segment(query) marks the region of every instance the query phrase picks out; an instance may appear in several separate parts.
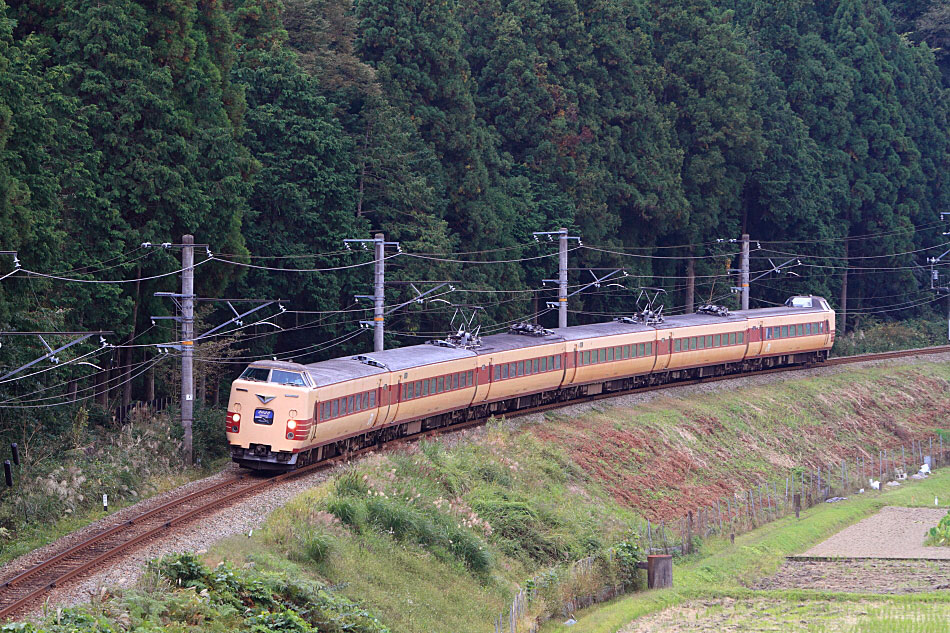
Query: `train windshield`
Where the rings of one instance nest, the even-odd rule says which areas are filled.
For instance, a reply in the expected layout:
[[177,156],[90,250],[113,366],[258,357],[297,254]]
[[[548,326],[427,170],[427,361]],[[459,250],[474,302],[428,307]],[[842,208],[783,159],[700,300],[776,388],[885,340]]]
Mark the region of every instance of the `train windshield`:
[[785,304],[790,307],[801,308],[810,308],[814,307],[812,297],[791,297]]
[[270,370],[266,368],[253,367],[249,367],[241,374],[240,379],[249,380],[267,382]]
[[278,383],[283,385],[304,386],[308,386],[299,372],[292,372],[274,369],[271,376],[270,382]]

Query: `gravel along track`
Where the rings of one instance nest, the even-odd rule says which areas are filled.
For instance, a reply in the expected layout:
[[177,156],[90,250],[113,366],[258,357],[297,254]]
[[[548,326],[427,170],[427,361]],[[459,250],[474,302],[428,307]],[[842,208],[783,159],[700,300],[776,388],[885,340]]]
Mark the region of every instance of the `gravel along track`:
[[[323,482],[339,467],[319,470],[254,494],[225,508],[203,516],[150,541],[132,552],[111,558],[100,573],[77,580],[48,594],[47,606],[69,606],[87,601],[108,586],[127,586],[138,579],[147,560],[169,553],[204,550],[219,540],[238,534],[245,534],[260,526],[271,511],[283,505],[298,494]],[[220,473],[126,508],[57,541],[0,567],[0,578],[7,578],[108,527],[172,499],[177,495],[235,476],[238,468],[231,466]],[[559,408],[553,415],[574,416],[595,409],[632,406],[658,397],[687,396],[749,386],[759,386],[792,379],[786,372],[738,377],[722,381],[678,386],[655,391],[615,396],[606,401],[580,403]],[[919,362],[950,362],[950,352],[923,356],[868,361],[851,365],[878,364],[915,364]],[[838,373],[847,369],[843,366],[819,366],[794,371],[795,379]],[[443,441],[456,442],[479,434],[479,428],[447,433]],[[517,426],[545,419],[543,413],[527,414],[512,422]]]
[[950,560],[950,547],[924,546],[927,531],[936,525],[947,512],[947,508],[919,508],[885,507],[876,514],[845,529],[807,551],[803,557],[836,557],[890,559],[905,559],[909,558]]

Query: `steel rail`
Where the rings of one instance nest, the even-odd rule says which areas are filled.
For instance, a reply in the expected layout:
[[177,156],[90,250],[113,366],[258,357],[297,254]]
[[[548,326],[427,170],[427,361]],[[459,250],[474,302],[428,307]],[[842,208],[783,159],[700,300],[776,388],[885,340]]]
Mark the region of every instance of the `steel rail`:
[[[343,454],[253,483],[176,514],[156,526],[98,553],[91,548],[112,536],[144,523],[160,514],[250,479],[249,474],[243,474],[179,496],[91,536],[78,543],[19,573],[0,584],[0,604],[3,604],[4,593],[17,588],[28,589],[28,594],[0,607],[0,618],[7,618],[52,589],[60,586],[112,557],[127,551],[144,541],[155,537],[164,531],[214,509],[221,508],[237,500],[286,480],[329,467],[378,449],[374,446]],[[627,395],[766,374],[916,356],[950,353],[950,345],[832,358],[820,364],[793,365],[762,370],[684,380],[580,397],[565,401],[554,402],[505,413],[504,417],[513,418],[540,413],[569,406]],[[462,430],[484,424],[492,415],[426,431],[388,442],[387,447],[415,441],[423,438]],[[30,579],[62,562],[87,550],[92,550],[94,556],[48,581],[29,587]]]

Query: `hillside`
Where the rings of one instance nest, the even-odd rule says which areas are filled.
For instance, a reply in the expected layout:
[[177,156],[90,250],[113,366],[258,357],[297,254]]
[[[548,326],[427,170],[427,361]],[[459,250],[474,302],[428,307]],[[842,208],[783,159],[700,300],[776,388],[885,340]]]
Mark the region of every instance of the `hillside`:
[[[298,593],[324,585],[327,605],[357,604],[393,632],[491,631],[493,619],[506,610],[516,587],[531,584],[540,592],[527,613],[532,616],[557,607],[568,596],[635,579],[631,564],[643,554],[638,532],[646,520],[676,517],[717,497],[727,497],[761,481],[785,477],[802,467],[836,464],[930,435],[942,427],[938,413],[950,405],[950,364],[934,361],[827,370],[811,375],[756,377],[571,407],[538,419],[491,423],[487,427],[362,459],[271,515],[263,529],[218,543],[204,558],[212,565],[227,559],[237,577],[264,573],[268,583],[301,582],[284,606],[299,613]],[[183,630],[203,631],[242,623],[237,614],[204,610],[197,621],[187,605],[156,595],[147,578],[138,590],[124,590],[95,609],[136,622],[141,591],[151,596],[153,617],[174,619],[192,623]],[[567,563],[590,556],[594,562],[583,573],[567,572]]]

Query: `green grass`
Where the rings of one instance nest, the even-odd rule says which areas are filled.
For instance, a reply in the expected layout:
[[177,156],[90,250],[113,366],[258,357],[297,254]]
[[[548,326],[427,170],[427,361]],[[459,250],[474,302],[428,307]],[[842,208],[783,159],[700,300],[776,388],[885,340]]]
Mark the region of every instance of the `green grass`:
[[[543,629],[545,633],[615,633],[632,620],[696,599],[713,598],[753,599],[757,595],[766,594],[774,599],[810,600],[817,598],[856,599],[846,596],[806,591],[785,591],[753,592],[746,588],[752,581],[775,572],[786,556],[800,553],[844,528],[876,512],[886,505],[918,507],[931,507],[934,495],[945,495],[950,484],[950,468],[937,472],[929,479],[894,490],[857,496],[839,504],[822,504],[804,511],[800,520],[790,517],[773,522],[746,534],[737,536],[734,548],[725,539],[713,539],[706,542],[700,552],[675,563],[673,589],[639,593],[596,606],[581,614],[575,626],[565,627],[553,622]],[[903,604],[950,599],[945,593],[898,597],[893,599]]]

